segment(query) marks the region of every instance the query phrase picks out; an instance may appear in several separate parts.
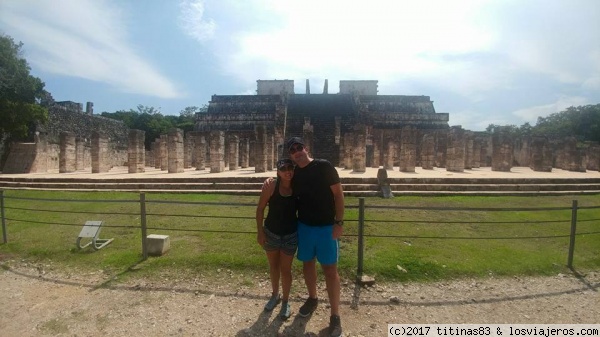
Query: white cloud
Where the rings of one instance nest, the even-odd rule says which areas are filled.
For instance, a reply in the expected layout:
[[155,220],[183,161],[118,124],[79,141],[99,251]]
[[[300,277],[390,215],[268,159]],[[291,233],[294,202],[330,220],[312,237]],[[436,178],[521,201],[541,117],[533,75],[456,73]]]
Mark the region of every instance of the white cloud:
[[8,0],[1,5],[0,23],[7,28],[6,33],[23,42],[28,62],[42,71],[49,73],[82,78],[107,84],[120,91],[164,98],[175,98],[180,96],[174,84],[164,76],[147,61],[140,57],[132,47],[126,33],[125,15],[116,9],[108,1],[74,0],[62,0],[60,6],[53,1]]
[[[512,115],[517,117],[521,119],[522,123],[527,122],[533,125],[537,122],[537,117],[545,117],[553,113],[557,113],[565,110],[569,107],[574,106],[579,106],[584,105],[589,103],[586,98],[582,97],[575,96],[571,97],[562,97],[556,101],[545,105],[535,106],[519,110],[512,112]],[[515,124],[514,122],[509,124]]]
[[210,39],[214,36],[216,28],[216,22],[212,19],[205,19],[204,17],[205,13],[204,2],[203,0],[182,0],[180,3],[180,14],[178,20],[178,25],[186,34],[199,41],[203,42]]

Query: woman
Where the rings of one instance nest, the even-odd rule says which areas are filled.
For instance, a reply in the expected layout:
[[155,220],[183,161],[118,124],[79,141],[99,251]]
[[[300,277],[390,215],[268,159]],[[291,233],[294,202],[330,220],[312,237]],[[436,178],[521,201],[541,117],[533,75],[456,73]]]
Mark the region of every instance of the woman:
[[[291,309],[288,301],[292,279],[291,268],[294,255],[297,249],[297,230],[296,201],[292,193],[291,181],[294,174],[294,163],[289,159],[282,159],[277,162],[277,178],[276,183],[262,189],[256,212],[257,236],[257,242],[265,249],[269,264],[272,293],[271,297],[264,307],[265,311],[272,311],[281,300],[282,304],[279,315],[281,319],[286,320],[291,316]],[[269,210],[263,226],[264,211],[268,203]],[[281,278],[282,295],[279,294],[279,282]]]

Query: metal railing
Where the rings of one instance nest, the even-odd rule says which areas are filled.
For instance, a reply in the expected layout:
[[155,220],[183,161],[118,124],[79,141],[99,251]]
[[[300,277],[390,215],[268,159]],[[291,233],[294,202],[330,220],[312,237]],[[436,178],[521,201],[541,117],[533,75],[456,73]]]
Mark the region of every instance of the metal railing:
[[[573,200],[571,206],[556,207],[486,208],[462,207],[431,207],[366,205],[366,198],[358,198],[358,205],[346,205],[346,209],[358,209],[358,217],[344,219],[348,223],[357,223],[356,234],[348,233],[344,236],[357,237],[357,279],[364,274],[364,260],[365,238],[420,239],[446,240],[450,239],[459,240],[510,240],[564,238],[569,238],[569,246],[567,260],[567,267],[573,269],[573,260],[575,249],[576,237],[580,235],[600,235],[600,230],[582,233],[577,233],[577,223],[593,221],[600,223],[600,218],[577,220],[578,210],[585,209],[600,209],[600,205],[583,207],[578,206],[578,200]],[[240,234],[256,234],[256,231],[225,230],[161,227],[148,226],[148,217],[185,217],[197,220],[201,218],[218,219],[255,220],[254,216],[216,215],[165,213],[156,213],[148,212],[148,208],[152,205],[166,204],[175,206],[170,210],[176,210],[177,206],[192,205],[208,206],[212,208],[219,207],[256,207],[256,203],[220,203],[165,200],[148,200],[145,193],[140,193],[138,200],[86,200],[31,198],[12,196],[7,196],[0,189],[0,211],[4,245],[8,242],[7,220],[11,223],[26,223],[81,227],[82,223],[66,223],[34,220],[30,219],[7,217],[6,210],[17,210],[31,212],[55,212],[76,214],[119,215],[139,217],[139,228],[141,235],[141,253],[144,260],[148,258],[148,249],[146,245],[147,230],[159,230]],[[472,213],[481,212],[529,212],[570,211],[570,230],[568,234],[560,235],[546,235],[511,237],[494,236],[490,237],[455,236],[430,236],[387,234],[365,234],[365,223],[381,223],[458,224],[513,224],[566,223],[568,219],[533,221],[528,220],[518,221],[474,221],[414,220],[395,220],[367,218],[367,211],[373,211],[372,214],[376,215],[383,210],[390,210],[395,212],[408,211],[460,211]],[[39,204],[46,202],[75,203],[139,203],[139,212],[125,212],[69,211],[53,208],[31,207],[17,207],[6,204],[11,200],[32,202]],[[111,225],[105,227],[118,228],[138,228],[130,225]]]

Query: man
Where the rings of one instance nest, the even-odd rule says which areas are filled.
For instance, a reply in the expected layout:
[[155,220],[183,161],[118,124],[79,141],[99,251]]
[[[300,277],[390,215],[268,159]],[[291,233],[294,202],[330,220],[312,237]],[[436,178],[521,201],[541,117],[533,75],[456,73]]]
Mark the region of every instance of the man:
[[343,234],[344,199],[343,190],[337,170],[329,161],[321,159],[314,159],[309,156],[308,149],[300,137],[292,137],[286,143],[284,148],[296,165],[292,182],[293,193],[297,197],[298,217],[298,259],[303,262],[303,274],[308,291],[309,297],[299,311],[299,316],[306,317],[313,313],[318,304],[316,259],[321,264],[325,277],[331,312],[329,331],[330,336],[337,337],[342,335],[341,323],[339,314],[340,296],[340,281],[337,266],[339,251],[339,244],[338,240]]

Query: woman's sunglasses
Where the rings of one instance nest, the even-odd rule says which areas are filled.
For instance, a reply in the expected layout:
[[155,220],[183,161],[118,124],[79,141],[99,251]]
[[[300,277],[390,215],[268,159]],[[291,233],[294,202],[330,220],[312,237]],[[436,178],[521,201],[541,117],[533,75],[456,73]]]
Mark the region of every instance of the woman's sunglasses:
[[284,166],[280,168],[279,167],[279,171],[285,172],[288,171],[292,171],[294,170],[294,166],[290,165],[286,165]]
[[293,154],[297,152],[303,151],[304,147],[303,145],[298,144],[289,148],[289,154]]

